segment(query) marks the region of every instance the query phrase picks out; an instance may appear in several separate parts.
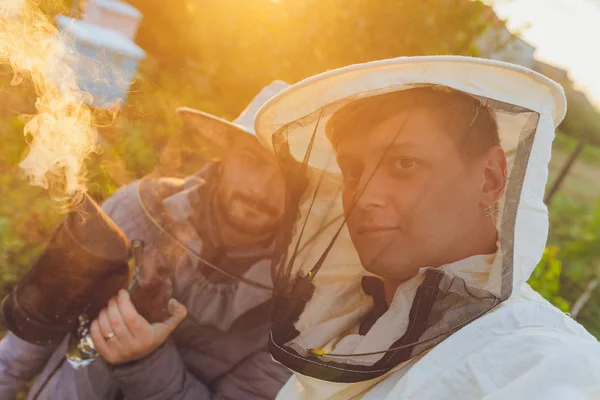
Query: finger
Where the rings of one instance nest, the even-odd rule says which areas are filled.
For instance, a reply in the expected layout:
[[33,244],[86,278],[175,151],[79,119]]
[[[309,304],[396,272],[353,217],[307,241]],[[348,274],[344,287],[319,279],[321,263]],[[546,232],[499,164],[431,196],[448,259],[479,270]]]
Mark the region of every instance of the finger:
[[129,293],[125,290],[121,289],[118,294],[117,299],[117,304],[121,315],[126,326],[134,337],[139,334],[143,334],[145,329],[150,327],[149,323],[138,313],[131,300]]
[[134,337],[126,325],[121,314],[115,298],[111,298],[108,304],[107,311],[108,318],[111,327],[115,334],[117,339],[122,342],[128,342]]
[[100,327],[98,320],[94,320],[90,327],[90,333],[95,347],[106,360],[110,362],[113,356],[112,351],[109,347],[105,339]]
[[171,315],[170,317],[161,323],[153,324],[154,329],[156,334],[163,340],[173,332],[185,318],[187,315],[187,310],[185,306],[180,303],[173,298],[169,300],[168,309]]
[[98,328],[99,326],[99,331],[104,339],[113,337],[109,340],[115,340],[115,334],[113,330],[109,321],[106,307],[100,311],[100,312],[97,318]]
[[[108,317],[107,309],[105,307],[100,313],[96,321],[97,321],[99,333],[101,335],[103,343],[112,351],[111,355],[115,355],[115,351],[119,351],[121,348],[121,344],[117,335],[113,330]],[[108,360],[108,356],[103,354],[104,358]]]

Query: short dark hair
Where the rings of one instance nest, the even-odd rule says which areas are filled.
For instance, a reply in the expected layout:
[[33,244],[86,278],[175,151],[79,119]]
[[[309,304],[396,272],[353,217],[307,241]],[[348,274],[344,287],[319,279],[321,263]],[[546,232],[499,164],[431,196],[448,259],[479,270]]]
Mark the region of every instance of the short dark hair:
[[490,148],[500,143],[498,131],[498,125],[493,111],[478,99],[463,92],[443,86],[429,86],[414,88],[368,97],[354,101],[342,107],[332,115],[326,126],[326,133],[335,148],[342,139],[366,133],[375,125],[384,121],[405,110],[419,108],[430,111],[434,120],[444,129],[452,135],[459,151],[467,161],[480,157]]

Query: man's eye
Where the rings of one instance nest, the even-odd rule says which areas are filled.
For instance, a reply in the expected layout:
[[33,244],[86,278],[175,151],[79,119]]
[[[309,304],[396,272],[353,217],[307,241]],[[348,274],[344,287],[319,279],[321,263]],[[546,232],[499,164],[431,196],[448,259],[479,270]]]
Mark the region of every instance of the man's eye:
[[412,178],[419,170],[420,162],[414,158],[408,157],[399,156],[391,159],[385,164],[387,172],[390,176],[400,180]]
[[409,170],[413,168],[417,165],[417,161],[415,159],[409,158],[399,158],[395,160],[394,161],[394,168],[398,171],[400,172]]

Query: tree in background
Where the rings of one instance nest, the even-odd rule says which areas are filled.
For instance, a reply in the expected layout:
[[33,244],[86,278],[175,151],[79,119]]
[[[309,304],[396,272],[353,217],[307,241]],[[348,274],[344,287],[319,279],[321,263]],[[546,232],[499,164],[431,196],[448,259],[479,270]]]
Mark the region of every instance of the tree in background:
[[490,22],[486,18],[489,8],[479,1],[461,0],[327,0],[190,0],[179,2],[166,2],[159,0],[127,0],[145,14],[136,40],[167,69],[174,71],[190,69],[192,65],[197,65],[197,72],[210,79],[232,109],[239,110],[260,87],[277,78],[293,82],[327,70],[351,64],[400,56],[442,54],[477,55],[475,40],[486,28]]

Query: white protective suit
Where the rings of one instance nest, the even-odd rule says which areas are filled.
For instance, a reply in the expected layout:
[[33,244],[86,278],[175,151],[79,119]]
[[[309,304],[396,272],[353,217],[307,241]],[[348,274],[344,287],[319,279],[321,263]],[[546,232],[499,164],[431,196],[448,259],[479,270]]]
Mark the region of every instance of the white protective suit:
[[[285,171],[290,188],[288,221],[289,227],[275,285],[280,287],[269,348],[275,359],[296,372],[277,396],[280,400],[309,399],[347,400],[352,399],[600,399],[600,344],[585,329],[534,292],[526,282],[544,251],[548,228],[547,209],[543,201],[554,131],[566,113],[566,101],[560,85],[526,68],[501,62],[456,56],[436,56],[393,59],[351,66],[312,77],[293,86],[271,99],[259,112],[255,127],[260,141],[275,151]],[[389,308],[365,334],[358,328],[375,303],[362,284],[365,275],[342,221],[339,170],[326,130],[328,118],[344,105],[361,98],[423,86],[440,88],[448,87],[475,97],[492,110],[498,123],[500,140],[508,161],[508,183],[498,214],[498,253],[490,255],[478,255],[436,268],[423,267],[417,275],[399,287]]]

